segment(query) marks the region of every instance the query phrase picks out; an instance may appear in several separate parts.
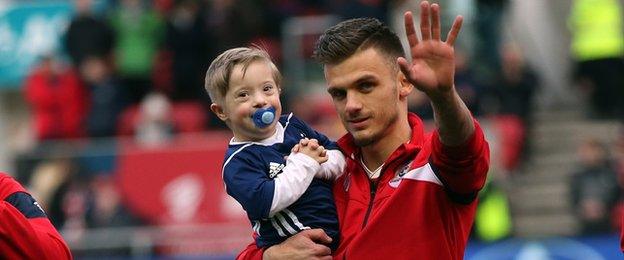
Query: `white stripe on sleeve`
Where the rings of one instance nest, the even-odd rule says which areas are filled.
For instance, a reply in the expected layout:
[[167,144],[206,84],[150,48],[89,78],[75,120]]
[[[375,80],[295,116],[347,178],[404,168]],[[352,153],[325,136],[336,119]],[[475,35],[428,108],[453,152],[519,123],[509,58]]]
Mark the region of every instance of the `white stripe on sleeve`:
[[296,201],[307,189],[312,181],[316,172],[318,172],[321,166],[317,161],[302,153],[290,154],[287,160],[286,165],[283,169],[283,172],[273,179],[274,181],[274,194],[269,215],[271,217]]

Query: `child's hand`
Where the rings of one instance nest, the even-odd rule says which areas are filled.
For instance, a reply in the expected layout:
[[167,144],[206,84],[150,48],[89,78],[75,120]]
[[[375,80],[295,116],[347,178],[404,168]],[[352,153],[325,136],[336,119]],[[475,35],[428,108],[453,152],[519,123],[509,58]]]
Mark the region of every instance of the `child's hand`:
[[304,138],[300,140],[300,143],[294,146],[291,151],[294,153],[300,152],[307,155],[315,160],[320,164],[325,163],[328,159],[325,148],[323,146],[319,145],[317,139],[310,139]]

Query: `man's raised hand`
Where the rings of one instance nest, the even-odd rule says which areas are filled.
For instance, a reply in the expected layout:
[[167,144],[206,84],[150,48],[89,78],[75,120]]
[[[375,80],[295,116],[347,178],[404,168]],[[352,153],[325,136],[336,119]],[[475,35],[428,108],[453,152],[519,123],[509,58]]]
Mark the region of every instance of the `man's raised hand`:
[[421,40],[419,40],[415,30],[412,13],[407,11],[405,14],[405,29],[410,48],[409,52],[412,59],[411,63],[401,56],[397,60],[402,71],[410,82],[418,89],[424,92],[431,98],[435,98],[442,97],[450,93],[453,87],[455,66],[454,61],[454,44],[461,27],[463,19],[461,16],[457,16],[447,36],[446,42],[441,41],[440,16],[440,8],[438,4],[430,4],[426,0],[420,4],[421,16],[420,28],[421,34]]

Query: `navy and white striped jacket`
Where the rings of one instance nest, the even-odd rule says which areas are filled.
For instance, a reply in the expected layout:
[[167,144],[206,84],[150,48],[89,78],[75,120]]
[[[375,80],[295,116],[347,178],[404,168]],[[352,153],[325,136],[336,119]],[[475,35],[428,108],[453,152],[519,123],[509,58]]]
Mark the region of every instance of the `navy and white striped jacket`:
[[[331,181],[311,177],[306,181],[292,181],[280,184],[277,180],[282,177],[301,178],[330,167],[324,171],[332,171],[334,175],[343,170],[344,164],[344,158],[338,149],[337,145],[325,136],[315,131],[302,121],[291,114],[281,116],[274,135],[264,140],[257,142],[237,142],[231,141],[226,152],[223,167],[223,179],[225,183],[227,193],[238,201],[246,212],[256,234],[256,243],[258,247],[266,247],[280,243],[289,237],[305,229],[322,228],[333,240],[331,247],[336,250],[339,238],[339,231],[337,215],[333,197]],[[328,151],[329,161],[320,165],[311,158],[301,153],[290,155],[291,150],[304,137],[317,139]],[[290,200],[284,198],[293,194],[301,195]],[[284,157],[289,155],[288,164]]]

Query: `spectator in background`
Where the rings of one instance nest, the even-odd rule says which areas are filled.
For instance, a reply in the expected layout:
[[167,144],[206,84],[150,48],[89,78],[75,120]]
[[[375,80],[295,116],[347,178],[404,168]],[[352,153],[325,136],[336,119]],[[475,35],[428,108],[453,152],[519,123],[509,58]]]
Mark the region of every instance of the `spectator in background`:
[[85,114],[85,110],[87,103],[86,92],[77,75],[74,70],[61,62],[53,55],[45,55],[39,62],[26,79],[24,88],[26,100],[32,111],[37,139],[42,140],[83,137],[85,132],[84,126]]
[[216,54],[234,47],[248,45],[252,39],[256,37],[263,27],[263,21],[262,12],[257,12],[262,8],[253,1],[235,0],[204,0],[207,5],[205,18],[210,31],[214,32],[216,39],[219,39],[213,44],[216,44]]
[[117,46],[115,52],[116,63],[118,68],[118,73],[125,88],[127,88],[130,100],[134,103],[140,102],[145,95],[151,90],[151,79],[153,66],[157,52],[162,40],[164,29],[164,24],[159,15],[154,11],[142,5],[141,0],[121,0],[119,8],[114,11],[110,19],[117,39]]
[[521,52],[515,45],[507,44],[502,48],[502,65],[500,79],[496,81],[498,84],[493,91],[498,100],[498,113],[495,119],[496,126],[500,135],[502,152],[501,156],[503,169],[508,172],[516,170],[520,163],[522,158],[523,152],[526,146],[526,138],[530,123],[533,105],[533,97],[539,83],[536,73],[525,62]]
[[147,145],[158,145],[168,141],[174,135],[174,126],[171,114],[171,105],[166,96],[160,93],[149,93],[144,99],[141,104],[140,111],[140,118],[138,123],[135,128],[135,137],[138,142]]
[[171,68],[172,74],[173,91],[171,96],[173,100],[199,100],[209,104],[207,96],[199,86],[203,86],[204,74],[205,68],[214,54],[214,49],[216,40],[212,36],[206,25],[200,5],[197,0],[178,0],[166,24],[165,48],[171,54],[172,60]]
[[112,53],[115,43],[115,37],[112,29],[105,21],[101,20],[91,12],[92,4],[92,0],[75,0],[75,4],[76,14],[71,21],[65,36],[65,48],[71,59],[75,67],[78,67],[86,57],[96,56],[97,57],[108,58]]
[[70,182],[76,179],[75,173],[77,168],[75,162],[70,159],[48,159],[35,164],[37,165],[32,171],[31,177],[29,183],[30,190],[33,196],[37,198],[41,206],[46,209],[46,213],[52,223],[56,228],[61,229],[65,222],[65,215],[62,208],[62,200],[68,187]]
[[568,22],[572,35],[571,50],[572,56],[576,63],[576,80],[581,89],[589,94],[590,111],[589,115],[594,118],[611,118],[618,115],[623,120],[624,112],[624,73],[624,33],[622,23],[623,18],[620,1],[616,0],[575,0],[569,17]]
[[620,195],[620,190],[616,178],[616,173],[611,163],[607,147],[602,143],[594,139],[588,139],[579,148],[578,152],[580,163],[579,170],[573,174],[570,184],[570,188],[572,201],[575,212],[581,224],[581,233],[584,235],[609,232],[612,231],[610,219],[612,211]]
[[347,19],[367,17],[371,17],[376,18],[380,20],[385,23],[387,22],[388,6],[390,1],[386,0],[340,0],[336,1],[330,1],[331,8],[333,13],[339,16],[343,19]]
[[87,210],[86,215],[86,223],[89,228],[116,227],[120,227],[138,225],[139,221],[126,210],[122,203],[121,195],[113,178],[108,174],[100,174],[92,179],[90,183],[91,192],[90,206]]
[[476,4],[475,26],[476,46],[474,56],[476,61],[473,65],[480,84],[487,85],[491,85],[496,84],[496,80],[500,72],[501,60],[500,53],[496,51],[500,49],[502,22],[504,13],[509,3],[509,0],[475,0]]
[[83,78],[90,92],[91,99],[89,112],[86,121],[86,126],[87,132],[90,137],[105,137],[115,135],[118,119],[123,110],[126,106],[127,100],[124,90],[120,85],[118,81],[112,73],[112,70],[106,60],[93,56],[83,60],[80,69]]

